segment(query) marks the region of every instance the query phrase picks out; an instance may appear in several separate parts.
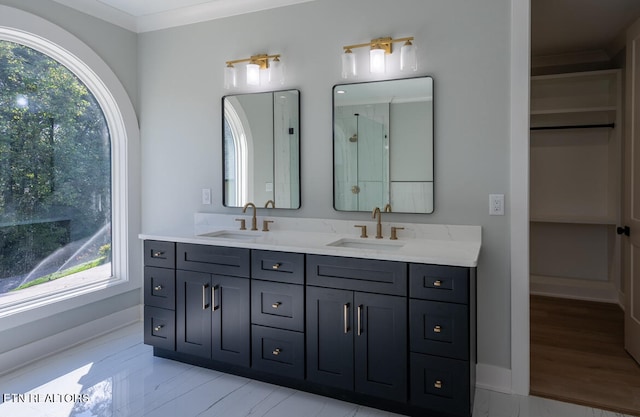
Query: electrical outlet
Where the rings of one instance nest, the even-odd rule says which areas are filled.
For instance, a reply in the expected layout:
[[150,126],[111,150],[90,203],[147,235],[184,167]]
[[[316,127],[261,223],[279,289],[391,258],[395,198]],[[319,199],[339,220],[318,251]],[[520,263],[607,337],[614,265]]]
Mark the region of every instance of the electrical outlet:
[[500,216],[504,215],[504,194],[490,194],[489,199],[489,214],[492,215],[500,215]]
[[212,204],[211,197],[211,189],[207,188],[203,188],[202,191],[202,204],[205,205],[210,205]]

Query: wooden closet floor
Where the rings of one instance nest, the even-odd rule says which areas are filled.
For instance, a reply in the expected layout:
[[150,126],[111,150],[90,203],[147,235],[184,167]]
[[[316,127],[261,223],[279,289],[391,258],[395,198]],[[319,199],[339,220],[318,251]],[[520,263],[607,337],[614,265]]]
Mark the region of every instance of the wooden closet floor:
[[531,374],[530,388],[531,394],[563,401],[602,408],[633,415],[640,415],[640,367],[624,349],[624,313],[618,305],[605,303],[538,296],[532,295],[530,312],[531,322]]

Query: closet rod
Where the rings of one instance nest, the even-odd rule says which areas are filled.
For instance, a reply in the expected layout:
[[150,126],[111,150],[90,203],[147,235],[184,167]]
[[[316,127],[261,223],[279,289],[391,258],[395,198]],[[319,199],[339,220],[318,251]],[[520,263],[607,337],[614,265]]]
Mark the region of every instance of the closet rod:
[[610,123],[608,124],[600,124],[578,125],[571,125],[551,126],[547,126],[531,127],[530,130],[550,130],[573,129],[579,129],[602,128],[614,128],[616,123]]

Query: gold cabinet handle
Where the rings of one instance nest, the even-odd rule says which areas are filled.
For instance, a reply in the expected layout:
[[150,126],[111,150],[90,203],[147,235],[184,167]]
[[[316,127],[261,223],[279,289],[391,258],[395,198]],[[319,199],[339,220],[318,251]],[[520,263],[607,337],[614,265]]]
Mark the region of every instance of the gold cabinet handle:
[[433,286],[436,287],[440,287],[442,286],[442,282],[441,280],[437,280],[433,282]]
[[153,332],[157,332],[161,330],[164,326],[162,325],[158,325],[156,326],[155,326],[153,330],[155,331]]
[[442,385],[443,385],[441,380],[436,380],[434,383],[434,387],[437,389],[442,389]]
[[272,353],[274,356],[278,356],[281,352],[282,350],[280,348],[276,348],[276,349],[272,351]]
[[152,257],[156,258],[161,257],[163,257],[165,253],[164,251],[155,251],[152,253]]
[[433,330],[435,334],[436,333],[441,333],[442,329],[440,325],[436,325]]
[[280,268],[281,264],[282,263],[277,263],[273,265],[272,268],[274,270],[278,270]]
[[362,333],[362,313],[363,305],[359,305],[357,309],[357,334],[359,337]]
[[347,334],[349,330],[348,323],[348,315],[349,305],[348,303],[343,305],[343,319],[344,329],[344,333]]
[[220,306],[216,306],[216,285],[212,286],[212,298],[211,302],[212,306],[212,311],[216,311]]
[[202,284],[202,309],[205,310],[208,308],[208,304],[206,302],[206,291],[208,287],[208,284],[204,284],[203,286]]
[[154,287],[154,291],[159,291],[163,289],[164,288],[160,285],[158,285]]
[[280,308],[278,307],[283,303],[279,302],[274,303],[272,304],[272,308],[276,309]]

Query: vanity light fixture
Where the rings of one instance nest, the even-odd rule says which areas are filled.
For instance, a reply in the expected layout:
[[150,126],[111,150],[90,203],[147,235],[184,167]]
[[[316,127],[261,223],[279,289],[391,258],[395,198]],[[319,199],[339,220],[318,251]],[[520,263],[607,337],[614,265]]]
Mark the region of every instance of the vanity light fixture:
[[392,44],[398,42],[404,42],[401,51],[400,64],[401,70],[408,70],[417,71],[417,62],[416,49],[412,42],[415,37],[408,37],[393,39],[390,37],[372,39],[369,43],[365,43],[345,46],[343,47],[344,53],[342,56],[342,78],[354,78],[357,74],[355,57],[352,50],[356,48],[366,47],[370,47],[370,56],[369,65],[371,73],[384,73],[386,69],[386,55],[393,53]]
[[284,83],[284,68],[283,64],[280,60],[280,54],[266,55],[268,54],[260,54],[249,57],[251,58],[226,61],[226,66],[224,74],[224,88],[229,89],[237,86],[238,81],[236,64],[246,62],[246,84],[252,86],[256,86],[260,85],[262,71],[268,71],[268,82],[282,84]]

